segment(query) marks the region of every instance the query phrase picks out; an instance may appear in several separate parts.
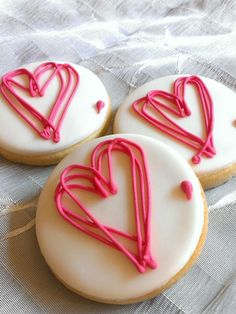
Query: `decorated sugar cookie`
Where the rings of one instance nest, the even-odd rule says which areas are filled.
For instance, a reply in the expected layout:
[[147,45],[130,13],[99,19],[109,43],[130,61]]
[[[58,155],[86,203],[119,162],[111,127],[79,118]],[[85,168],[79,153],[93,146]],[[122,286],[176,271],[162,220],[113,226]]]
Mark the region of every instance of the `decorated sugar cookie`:
[[103,133],[107,125],[110,111],[110,107],[109,98],[104,86],[97,76],[89,70],[75,64],[47,61],[49,62],[32,63],[12,71],[2,76],[0,87],[0,106],[1,110],[0,119],[0,154],[13,161],[37,165],[52,164],[57,162],[82,142],[98,136]]
[[82,145],[63,160],[54,170],[43,189],[39,200],[36,217],[36,232],[41,251],[47,263],[57,278],[67,287],[77,293],[90,299],[102,302],[122,304],[141,301],[155,296],[175,282],[187,271],[197,258],[205,241],[207,226],[207,209],[200,183],[188,163],[176,152],[160,142],[146,136],[125,134],[102,137],[86,143]]
[[236,94],[231,90],[225,86],[215,81],[208,78],[197,76],[166,76],[150,82],[138,88],[132,93],[127,98],[119,109],[115,119],[114,128],[114,133],[136,133],[146,135],[162,141],[179,152],[191,165],[198,176],[204,188],[212,187],[224,182],[236,172],[236,126],[235,122],[236,116]]

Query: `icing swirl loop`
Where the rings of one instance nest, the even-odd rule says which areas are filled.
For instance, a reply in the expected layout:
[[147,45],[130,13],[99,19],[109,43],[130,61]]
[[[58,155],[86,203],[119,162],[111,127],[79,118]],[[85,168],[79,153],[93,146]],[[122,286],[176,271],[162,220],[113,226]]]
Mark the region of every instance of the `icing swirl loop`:
[[[201,156],[204,155],[205,157],[212,158],[216,153],[213,140],[213,129],[214,121],[213,102],[210,94],[204,82],[198,76],[191,76],[187,77],[179,77],[174,83],[174,90],[173,94],[160,90],[155,90],[148,92],[146,96],[139,99],[132,103],[132,107],[138,115],[139,115],[148,122],[162,132],[183,143],[196,150],[197,152],[192,158],[192,162],[195,164],[199,164],[201,160]],[[185,100],[185,91],[187,83],[188,84],[194,85],[200,96],[200,101],[203,113],[206,138],[204,139],[188,131],[173,121],[168,113],[180,118],[184,118],[191,115],[191,111]],[[160,101],[161,98],[171,104],[168,104]],[[158,114],[160,118],[155,118]]]
[[[79,75],[75,69],[69,64],[61,64],[53,62],[46,62],[39,65],[33,73],[24,68],[21,68],[6,74],[2,77],[2,81],[0,85],[0,90],[6,101],[34,130],[42,138],[46,140],[52,139],[55,143],[60,141],[60,129],[63,123],[64,118],[74,96],[79,84]],[[54,103],[50,111],[48,116],[45,116],[37,110],[21,96],[17,93],[17,88],[27,93],[32,97],[43,97],[52,80],[57,79],[59,83],[59,90]],[[40,85],[39,81],[43,74],[50,74],[44,83]],[[25,83],[20,83],[18,78],[25,79],[26,77]]]
[[[78,164],[71,165],[64,169],[60,177],[60,181],[55,192],[55,200],[58,211],[62,217],[80,231],[109,246],[123,253],[136,267],[138,271],[142,273],[146,271],[148,267],[153,269],[157,267],[157,263],[153,259],[150,252],[151,216],[151,192],[146,158],[144,152],[140,146],[129,140],[122,138],[116,138],[103,141],[96,146],[91,155],[91,166],[86,166]],[[135,235],[102,224],[80,200],[78,192],[82,190],[99,195],[100,197],[107,198],[119,192],[113,177],[113,165],[112,156],[116,151],[125,154],[129,159],[132,179],[133,199],[135,226],[136,230]],[[64,199],[68,196],[76,205],[81,214],[66,207]],[[124,239],[136,243],[136,253],[125,246]],[[105,176],[104,169],[108,170]]]

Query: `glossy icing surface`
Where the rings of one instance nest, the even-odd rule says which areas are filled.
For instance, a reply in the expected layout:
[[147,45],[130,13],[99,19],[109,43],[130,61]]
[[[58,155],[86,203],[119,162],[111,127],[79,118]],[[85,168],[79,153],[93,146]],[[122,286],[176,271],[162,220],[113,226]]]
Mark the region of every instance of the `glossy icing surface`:
[[[65,115],[60,130],[60,140],[57,144],[50,139],[46,140],[40,137],[5,100],[0,94],[0,106],[1,110],[0,119],[0,146],[10,152],[21,154],[45,154],[57,152],[79,142],[89,136],[102,127],[107,117],[109,98],[104,86],[98,77],[88,69],[74,64],[70,64],[79,75],[79,84],[72,98]],[[60,82],[58,77],[49,82],[48,86],[43,96],[32,97],[24,90],[14,87],[18,95],[43,115],[47,117],[56,99],[60,89]],[[51,71],[47,71],[40,76],[38,83],[42,86],[44,82],[51,76]],[[41,62],[26,65],[21,67],[33,72],[41,63]],[[26,86],[28,83],[24,77],[17,78],[17,82]],[[98,113],[96,104],[99,100],[104,105]],[[75,84],[71,84],[68,91],[68,95],[73,94],[72,90]],[[63,74],[66,83],[65,73],[61,73]]]
[[[236,162],[236,128],[234,122],[236,114],[236,94],[231,90],[225,86],[209,78],[201,77],[207,88],[211,96],[213,103],[213,113],[214,117],[213,136],[216,153],[211,159],[203,155],[200,164],[193,164],[191,159],[195,153],[193,149],[157,129],[136,113],[131,106],[134,101],[145,96],[149,92],[155,90],[162,90],[166,92],[173,92],[173,84],[176,79],[182,77],[174,75],[160,78],[150,82],[138,88],[128,96],[119,109],[115,119],[114,128],[114,132],[119,133],[136,133],[152,137],[162,141],[179,152],[191,165],[198,175],[209,172],[218,171]],[[185,129],[203,139],[206,138],[205,125],[202,108],[201,108],[199,95],[194,87],[190,85],[185,89],[185,99],[188,106],[191,111],[191,115],[182,118],[174,115],[169,114],[172,120]]]
[[[150,247],[153,258],[158,262],[158,269],[149,269],[144,273],[139,273],[129,260],[120,252],[79,231],[59,215],[54,199],[55,191],[61,172],[69,165],[79,163],[87,166],[90,162],[92,150],[102,141],[118,137],[116,134],[87,142],[68,156],[56,167],[45,186],[40,197],[36,217],[36,232],[41,251],[51,269],[68,286],[91,297],[109,300],[123,300],[140,297],[159,288],[169,281],[188,262],[196,247],[202,232],[204,220],[204,204],[201,194],[201,189],[198,181],[190,166],[174,151],[161,143],[147,137],[136,135],[118,135],[132,141],[141,146],[145,153],[149,171],[151,194],[151,240]],[[117,185],[118,193],[110,196],[105,199],[87,192],[80,192],[80,197],[91,211],[102,223],[125,232],[135,234],[134,212],[132,201],[132,183],[129,164],[126,157],[117,151],[113,158],[114,179]],[[192,199],[187,199],[180,186],[185,179],[192,183]],[[76,209],[71,201],[67,199],[64,204],[71,209]],[[126,242],[127,246],[132,244]]]

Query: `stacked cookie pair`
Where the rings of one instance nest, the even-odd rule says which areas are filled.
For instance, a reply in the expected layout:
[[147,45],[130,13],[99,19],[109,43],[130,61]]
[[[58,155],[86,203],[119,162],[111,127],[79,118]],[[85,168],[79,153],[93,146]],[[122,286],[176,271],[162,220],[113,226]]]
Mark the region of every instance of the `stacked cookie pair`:
[[56,163],[63,159],[53,171],[45,186],[39,199],[36,220],[36,232],[41,251],[47,263],[57,278],[70,289],[83,296],[100,302],[125,304],[144,300],[155,296],[178,280],[192,265],[203,247],[207,230],[207,208],[202,187],[209,188],[224,182],[236,172],[236,127],[235,123],[236,109],[236,95],[226,87],[212,80],[195,76],[170,76],[147,83],[130,94],[119,109],[114,122],[114,135],[101,137],[109,123],[111,108],[109,95],[98,77],[90,71],[74,64],[49,62],[31,64],[2,76],[1,89],[0,141],[0,153],[12,161],[36,165],[47,165]]

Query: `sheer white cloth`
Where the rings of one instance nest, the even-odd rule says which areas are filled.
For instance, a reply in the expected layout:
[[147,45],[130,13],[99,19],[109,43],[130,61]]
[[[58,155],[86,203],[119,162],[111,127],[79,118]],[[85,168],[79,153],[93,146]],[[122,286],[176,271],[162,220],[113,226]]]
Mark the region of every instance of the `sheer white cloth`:
[[[0,75],[22,64],[45,59],[68,61],[83,65],[96,73],[104,83],[111,97],[114,110],[119,105],[130,90],[152,79],[169,74],[182,73],[200,74],[217,80],[236,90],[236,2],[216,0],[196,1],[184,0],[152,1],[118,0],[114,1],[80,0],[57,1],[53,0],[14,1],[6,0],[0,2]],[[69,291],[54,278],[40,254],[35,235],[34,221],[36,201],[42,187],[53,167],[31,167],[19,165],[0,159],[0,313],[172,313],[220,313],[229,314],[236,313],[236,178],[217,188],[207,191],[207,198],[210,212],[209,223],[209,231],[205,248],[197,263],[185,277],[170,289],[154,299],[138,304],[123,306],[104,305],[86,300]]]

